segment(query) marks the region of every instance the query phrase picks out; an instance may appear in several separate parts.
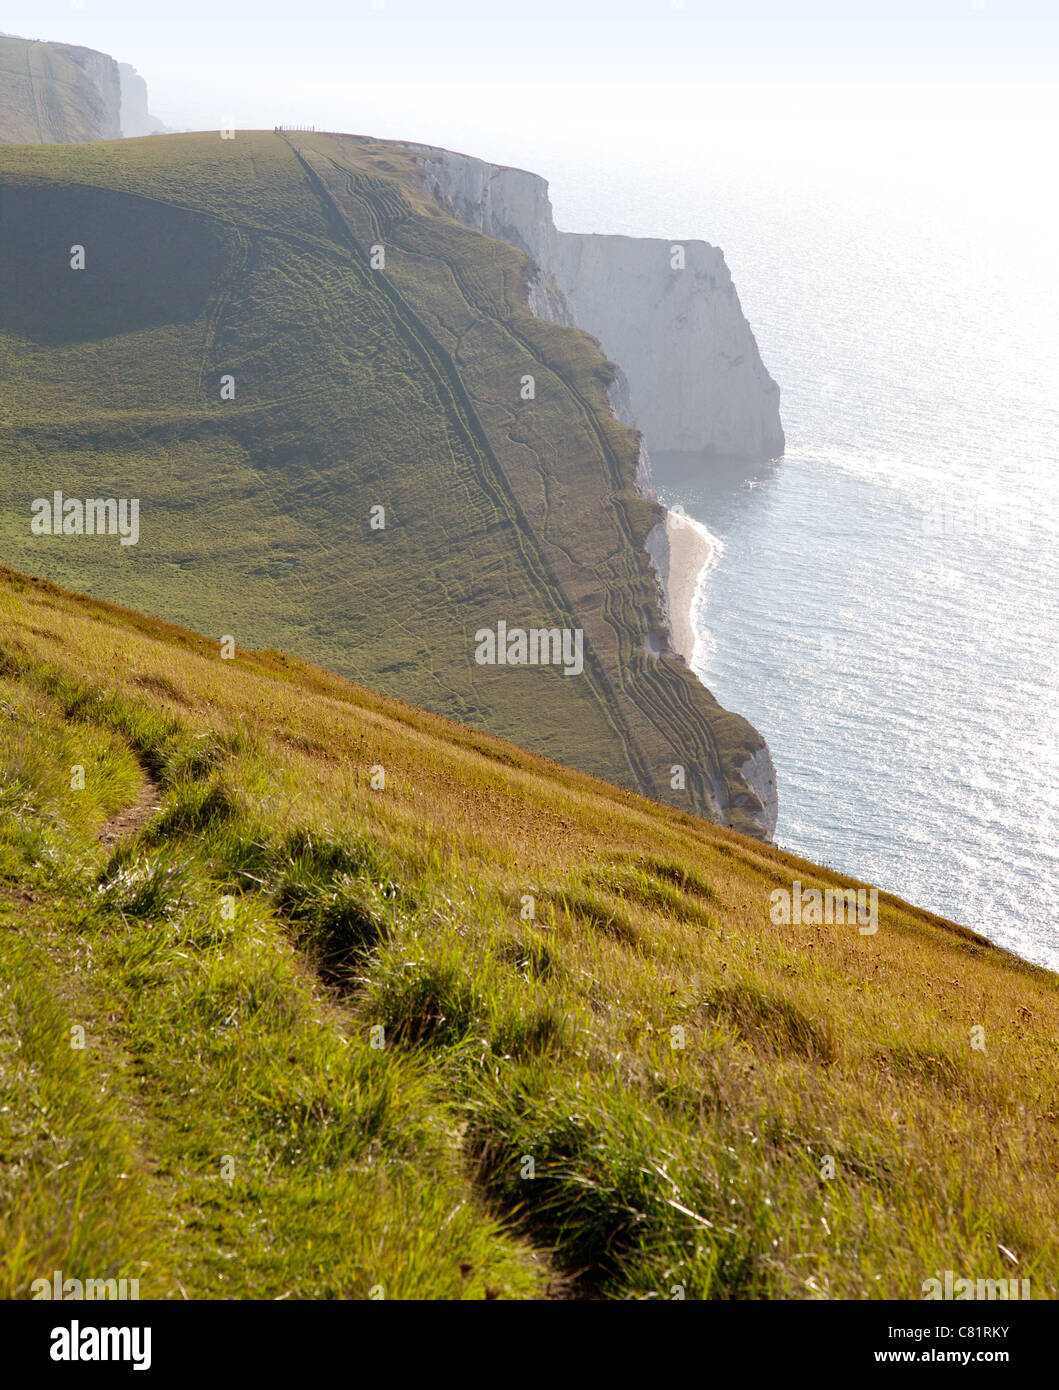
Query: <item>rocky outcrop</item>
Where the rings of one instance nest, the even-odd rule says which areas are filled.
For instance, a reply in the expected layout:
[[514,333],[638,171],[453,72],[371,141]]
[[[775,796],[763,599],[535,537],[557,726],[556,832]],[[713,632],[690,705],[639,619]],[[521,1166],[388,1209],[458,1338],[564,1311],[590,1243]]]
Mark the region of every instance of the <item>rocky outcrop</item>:
[[641,429],[650,453],[695,452],[756,461],[782,454],[784,438],[779,415],[779,389],[765,368],[721,251],[705,242],[559,232],[555,227],[546,181],[538,175],[428,146],[416,146],[426,187],[467,226],[525,249],[541,269],[530,290],[530,306],[536,314],[562,324],[574,324],[598,339],[605,353],[621,367],[628,386],[628,418],[619,411],[619,417]]
[[739,768],[744,780],[756,796],[762,808],[760,814],[755,810],[751,811],[752,817],[765,838],[772,839],[778,819],[778,796],[776,771],[768,746],[762,741],[761,747]]
[[121,134],[125,137],[137,137],[165,132],[166,128],[161,122],[151,115],[148,109],[148,94],[146,82],[130,64],[119,63],[121,103]]

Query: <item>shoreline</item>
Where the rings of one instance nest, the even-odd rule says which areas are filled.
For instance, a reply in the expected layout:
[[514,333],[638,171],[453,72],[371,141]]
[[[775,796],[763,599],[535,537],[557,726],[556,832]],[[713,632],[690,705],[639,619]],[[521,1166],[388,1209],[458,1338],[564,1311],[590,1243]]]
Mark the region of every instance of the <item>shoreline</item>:
[[665,525],[669,551],[668,575],[666,581],[673,646],[691,668],[696,639],[692,618],[695,599],[701,577],[714,557],[714,547],[701,525],[681,510],[667,509]]

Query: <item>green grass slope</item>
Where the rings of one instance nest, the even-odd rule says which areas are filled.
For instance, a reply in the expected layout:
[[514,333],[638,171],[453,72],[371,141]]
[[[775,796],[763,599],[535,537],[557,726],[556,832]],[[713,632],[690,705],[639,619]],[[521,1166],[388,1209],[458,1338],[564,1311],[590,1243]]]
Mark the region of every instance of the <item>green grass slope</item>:
[[[141,1297],[305,1297],[920,1298],[928,1278],[1028,1279],[1035,1298],[1059,1293],[1058,981],[945,921],[881,894],[875,935],[850,926],[774,925],[768,908],[773,889],[843,884],[832,872],[385,697],[274,651],[220,657],[216,641],[0,570],[0,1293],[24,1298],[37,1278],[139,1278]],[[152,778],[162,805],[129,839],[108,840],[107,827]]]
[[[677,658],[648,656],[661,627],[656,588],[642,543],[659,511],[635,493],[637,438],[610,415],[605,394],[612,370],[586,335],[533,319],[525,303],[531,264],[520,252],[460,227],[420,191],[413,156],[405,147],[349,137],[241,133],[235,138],[180,136],[81,146],[0,149],[0,489],[0,540],[6,560],[23,569],[255,646],[281,646],[386,693],[497,733],[573,766],[752,831],[761,806],[738,772],[759,741],[746,721],[721,709]],[[552,667],[514,669],[474,664],[474,633],[507,625],[583,628],[587,669],[575,679]],[[111,538],[31,535],[31,502],[54,494],[140,498],[141,541],[125,548]],[[71,246],[85,247],[85,270],[69,269]],[[370,247],[385,247],[385,270],[370,268]],[[221,376],[235,377],[235,399],[221,400]],[[686,789],[671,788],[672,765],[686,768]],[[386,530],[370,529],[375,506],[386,508]],[[520,398],[524,376],[536,378],[535,399]]]
[[69,45],[40,42],[0,35],[0,144],[40,143],[77,143],[112,138],[117,130],[110,130],[103,97],[94,80],[76,60],[87,57],[93,62],[108,61],[104,56]]

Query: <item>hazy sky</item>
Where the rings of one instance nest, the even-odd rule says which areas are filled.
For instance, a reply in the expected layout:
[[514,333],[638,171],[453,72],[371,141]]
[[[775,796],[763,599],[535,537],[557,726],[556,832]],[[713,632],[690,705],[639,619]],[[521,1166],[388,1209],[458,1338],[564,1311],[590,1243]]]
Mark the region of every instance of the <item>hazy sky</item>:
[[135,65],[148,82],[153,113],[176,128],[214,129],[229,115],[242,129],[286,123],[424,140],[516,164],[580,150],[608,162],[623,150],[641,159],[662,147],[669,163],[682,154],[752,163],[766,174],[804,163],[864,169],[884,160],[915,165],[924,179],[938,160],[1042,177],[1054,157],[1059,0],[935,0],[508,0],[136,0],[0,0],[0,31],[91,46]]

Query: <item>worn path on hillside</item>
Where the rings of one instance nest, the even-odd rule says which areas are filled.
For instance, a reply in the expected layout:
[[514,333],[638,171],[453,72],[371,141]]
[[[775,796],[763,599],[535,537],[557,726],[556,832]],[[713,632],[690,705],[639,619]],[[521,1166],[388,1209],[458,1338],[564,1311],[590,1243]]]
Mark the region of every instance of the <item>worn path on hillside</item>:
[[132,836],[157,813],[161,806],[162,796],[161,787],[149,774],[145,774],[143,783],[136,799],[130,806],[108,819],[99,830],[97,838],[104,847],[111,848]]

